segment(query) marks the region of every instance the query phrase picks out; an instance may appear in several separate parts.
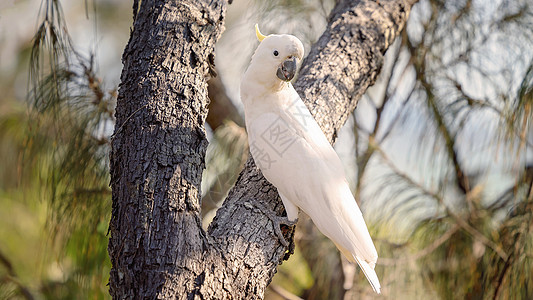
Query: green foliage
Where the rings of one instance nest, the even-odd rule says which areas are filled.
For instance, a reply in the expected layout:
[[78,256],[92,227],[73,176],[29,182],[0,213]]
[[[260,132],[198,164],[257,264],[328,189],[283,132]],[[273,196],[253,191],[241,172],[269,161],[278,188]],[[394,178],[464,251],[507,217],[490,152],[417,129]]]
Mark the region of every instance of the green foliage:
[[[470,299],[529,299],[533,294],[532,278],[528,275],[533,268],[533,262],[530,255],[533,253],[531,223],[533,225],[531,188],[533,183],[531,175],[526,173],[519,181],[516,193],[512,191],[516,205],[501,224],[493,222],[496,212],[489,207],[479,211],[484,214],[476,216],[470,215],[467,220],[469,225],[473,227],[485,236],[492,238],[506,255],[503,257],[475,235],[470,234],[467,230],[461,230],[456,221],[451,218],[433,219],[420,223],[412,238],[419,243],[421,247],[430,247],[433,243],[440,242],[435,250],[420,259],[424,276],[428,283],[432,284],[442,298],[447,299],[465,298]],[[448,236],[442,243],[434,238],[438,236]]]
[[[413,12],[398,55],[394,57],[388,82],[383,82],[386,90],[383,100],[372,97],[377,116],[373,131],[365,131],[357,123],[359,140],[363,146],[358,157],[361,162],[358,177],[362,181],[370,179],[381,187],[372,192],[356,191],[364,196],[387,200],[377,214],[409,232],[398,236],[393,235],[401,231],[383,227],[380,233],[390,243],[381,245],[379,253],[387,253],[384,281],[402,282],[389,267],[404,268],[420,273],[420,278],[408,283],[416,286],[422,280],[424,289],[433,290],[442,299],[528,299],[532,297],[531,230],[531,158],[527,156],[532,146],[529,131],[532,114],[531,107],[532,72],[530,48],[533,44],[533,30],[524,24],[530,24],[533,6],[524,1],[505,1],[492,5],[479,5],[469,1],[445,2],[423,0]],[[415,140],[407,150],[397,151],[398,138]],[[398,111],[386,114],[398,101],[402,105]],[[371,174],[369,169],[382,168],[379,172]],[[405,79],[411,72],[413,83]],[[408,92],[397,92],[407,85]],[[380,121],[391,123],[381,127]]]
[[[72,46],[59,0],[44,0],[41,7],[42,20],[33,39],[30,57],[30,83],[28,96],[29,112],[15,111],[0,115],[0,138],[10,147],[2,152],[10,151],[12,156],[17,158],[12,165],[18,172],[19,181],[2,186],[10,197],[3,200],[2,205],[13,205],[11,197],[22,198],[27,205],[40,201],[45,205],[37,210],[29,209],[28,213],[33,214],[43,210],[47,211],[45,219],[33,225],[36,230],[45,230],[48,237],[40,241],[43,252],[35,258],[45,264],[42,279],[33,289],[50,299],[99,298],[109,297],[106,286],[110,266],[107,250],[107,230],[111,209],[111,196],[108,166],[109,136],[114,123],[113,112],[116,95],[114,90],[107,91],[95,73],[93,57],[85,60]],[[36,192],[16,196],[11,188],[31,189]],[[17,172],[5,172],[2,178],[8,178]],[[49,271],[55,264],[57,271]],[[33,261],[34,268],[41,263]],[[5,223],[18,224],[14,220]],[[11,249],[10,254],[15,253],[16,249]],[[18,244],[24,244],[25,237]]]
[[310,269],[305,260],[302,256],[298,246],[291,258],[282,264],[278,269],[278,273],[273,280],[272,284],[280,286],[286,290],[296,295],[301,295],[308,289],[312,287],[314,283],[314,279]]

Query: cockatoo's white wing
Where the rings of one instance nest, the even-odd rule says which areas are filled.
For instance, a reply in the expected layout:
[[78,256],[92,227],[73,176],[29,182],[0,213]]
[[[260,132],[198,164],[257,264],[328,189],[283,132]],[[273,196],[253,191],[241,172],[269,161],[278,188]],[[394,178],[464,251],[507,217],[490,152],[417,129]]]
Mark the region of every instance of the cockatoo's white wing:
[[289,219],[295,219],[295,205],[308,214],[322,233],[332,240],[348,259],[360,265],[375,291],[379,293],[380,285],[374,269],[377,258],[377,253],[368,231],[361,212],[350,191],[340,160],[318,125],[291,85],[275,96],[287,99],[281,109],[252,115],[247,121],[251,151],[254,159],[264,175],[278,190],[286,208]]

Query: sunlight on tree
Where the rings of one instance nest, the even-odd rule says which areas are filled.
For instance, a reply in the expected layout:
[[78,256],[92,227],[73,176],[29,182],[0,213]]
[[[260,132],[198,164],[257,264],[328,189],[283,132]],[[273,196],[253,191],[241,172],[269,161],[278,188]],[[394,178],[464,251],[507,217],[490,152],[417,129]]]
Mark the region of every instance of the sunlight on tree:
[[[423,0],[414,6],[406,29],[387,52],[378,82],[366,93],[340,136],[338,148],[350,148],[344,160],[356,200],[360,203],[380,256],[376,270],[381,279],[385,298],[403,299],[454,298],[528,299],[533,297],[533,231],[533,179],[531,126],[533,98],[533,6],[527,1],[453,1]],[[108,226],[111,215],[109,160],[118,87],[99,70],[96,51],[87,52],[74,43],[60,0],[43,0],[32,40],[17,49],[17,70],[1,71],[0,86],[6,93],[0,104],[0,267],[0,298],[19,297],[29,299],[109,298]],[[261,18],[266,32],[291,32],[303,39],[306,49],[316,42],[326,26],[334,1],[281,1],[233,3],[229,6],[227,28],[219,43],[217,57],[240,57],[230,62],[217,63],[220,82],[210,82],[210,97],[211,131],[202,183],[202,223],[207,227],[238,177],[248,158],[248,147],[237,95],[239,80],[233,80],[243,72],[253,49],[235,47],[249,23]],[[347,267],[333,244],[319,233],[311,222],[302,216],[295,232],[296,252],[280,266],[266,295],[267,300],[300,297],[307,299],[357,299],[370,293],[362,274]],[[119,4],[84,1],[85,9],[72,18],[132,19],[128,3],[126,11]],[[28,84],[15,84],[18,72],[28,74]],[[216,111],[216,104],[232,109]],[[25,100],[17,95],[27,92]]]

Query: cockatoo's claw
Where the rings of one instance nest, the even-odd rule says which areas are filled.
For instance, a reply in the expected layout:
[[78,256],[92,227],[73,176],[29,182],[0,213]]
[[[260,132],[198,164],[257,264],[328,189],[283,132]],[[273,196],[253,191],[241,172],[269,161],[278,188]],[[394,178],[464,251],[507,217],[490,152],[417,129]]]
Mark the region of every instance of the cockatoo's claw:
[[289,247],[290,243],[286,240],[281,231],[280,226],[282,223],[278,221],[276,222],[275,220],[271,219],[271,220],[273,223],[274,230],[277,236],[281,243],[284,247]]
[[262,204],[263,203],[256,202],[255,205],[260,209],[263,214],[269,218],[273,225],[274,232],[284,247],[289,247],[289,243],[284,237],[280,227],[281,225],[285,225],[289,227],[295,226],[298,220],[291,221],[286,217],[278,216],[271,210]]
[[286,217],[279,217],[285,220],[284,221],[279,223],[285,225],[286,225],[290,227],[295,226],[297,224],[298,220],[298,219],[291,221]]
[[289,227],[292,227],[296,225],[297,221],[297,220],[293,221],[289,221],[287,217],[281,217],[273,214],[269,216],[268,216],[272,222],[273,224],[274,230],[279,239],[283,246],[288,247],[290,245],[288,241],[284,237],[280,227],[281,225],[285,225]]

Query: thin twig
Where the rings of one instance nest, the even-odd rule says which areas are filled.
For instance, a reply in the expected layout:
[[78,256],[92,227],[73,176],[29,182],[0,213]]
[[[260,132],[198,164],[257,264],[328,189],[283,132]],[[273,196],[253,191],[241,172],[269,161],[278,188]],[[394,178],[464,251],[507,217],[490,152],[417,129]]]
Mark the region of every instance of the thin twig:
[[19,289],[21,294],[28,300],[33,300],[34,298],[29,289],[22,284],[18,279],[18,277],[11,263],[7,257],[0,251],[0,263],[7,269],[7,273],[8,273],[4,278],[9,281],[15,284]]
[[423,249],[408,257],[396,259],[394,258],[381,258],[377,261],[379,265],[390,266],[396,265],[405,264],[409,262],[415,261],[428,255],[434,251],[445,242],[454,234],[461,228],[456,224],[446,232],[439,238],[432,242],[433,243]]
[[147,106],[148,106],[149,103],[146,103],[146,104],[142,106],[136,110],[126,118],[126,119],[123,123],[117,130],[110,138],[112,140],[114,140],[115,137],[121,130],[129,120],[132,117],[139,111]]
[[280,286],[278,285],[272,284],[268,287],[274,292],[285,300],[303,300],[303,299],[292,293],[286,290]]
[[375,145],[376,149],[381,155],[386,164],[392,169],[392,171],[405,180],[410,184],[418,188],[425,194],[430,196],[439,202],[446,210],[447,214],[453,218],[459,226],[461,226],[464,230],[470,234],[476,239],[494,251],[505,261],[507,262],[508,256],[502,248],[492,241],[487,238],[480,232],[469,224],[463,219],[459,216],[451,211],[440,196],[428,190],[424,187],[416,182],[407,175],[396,168],[396,167],[390,160],[382,149],[377,145]]

